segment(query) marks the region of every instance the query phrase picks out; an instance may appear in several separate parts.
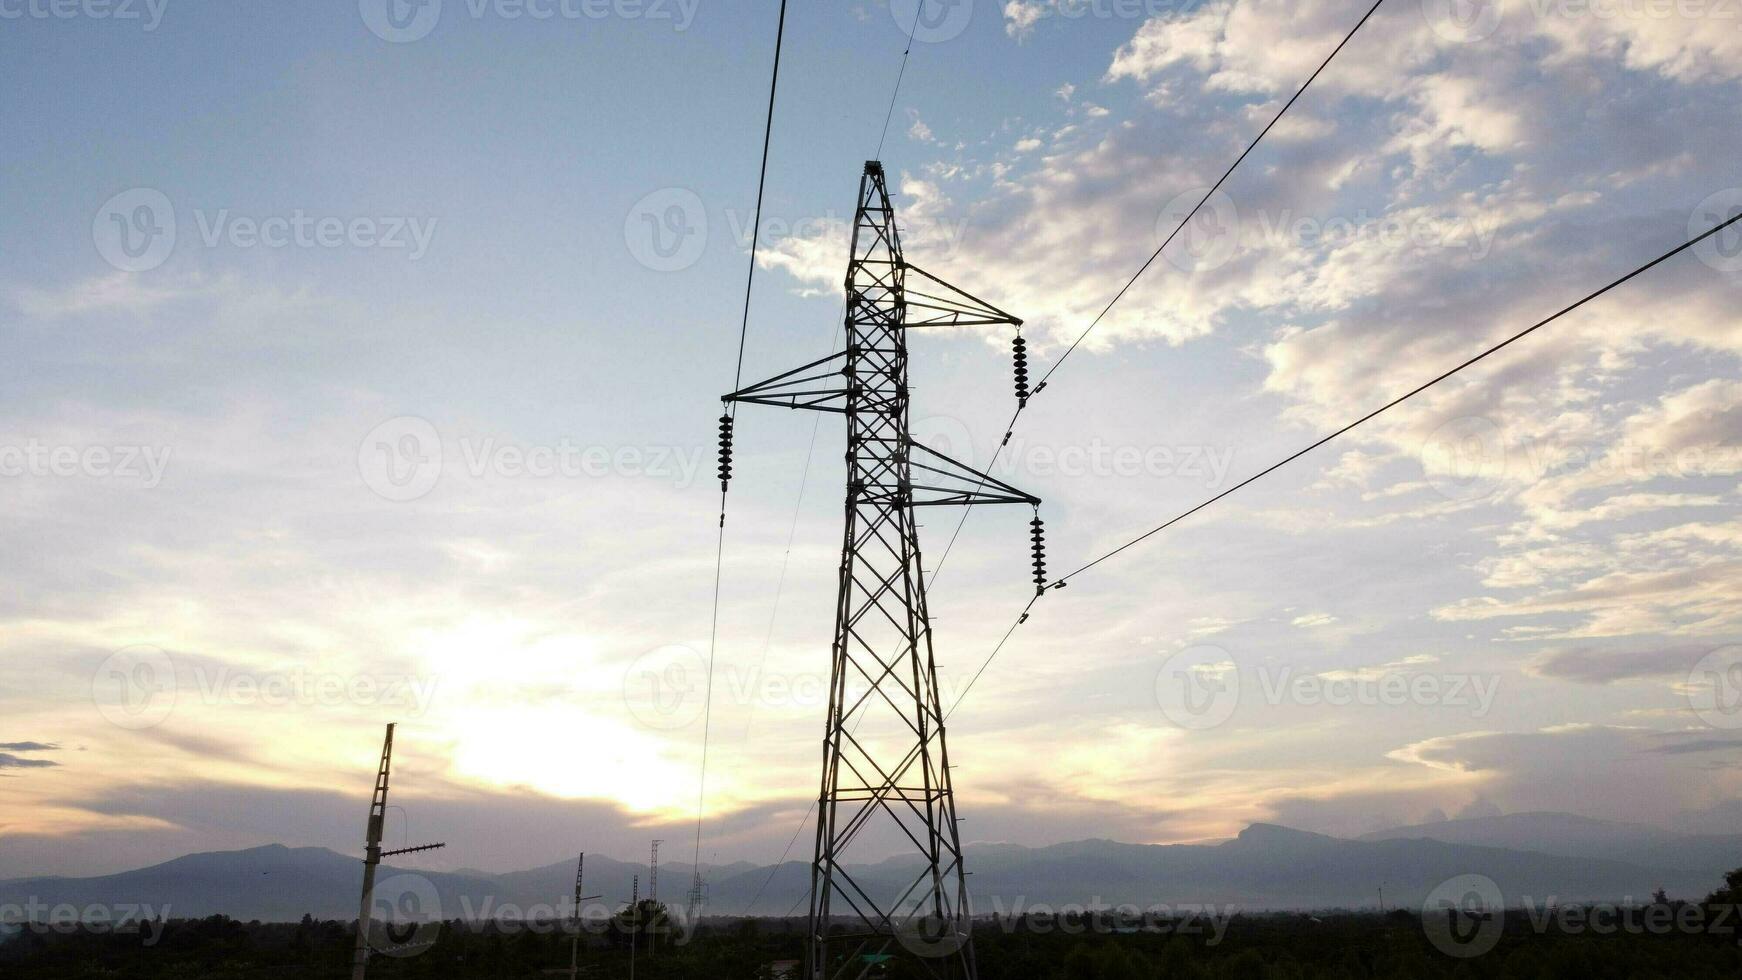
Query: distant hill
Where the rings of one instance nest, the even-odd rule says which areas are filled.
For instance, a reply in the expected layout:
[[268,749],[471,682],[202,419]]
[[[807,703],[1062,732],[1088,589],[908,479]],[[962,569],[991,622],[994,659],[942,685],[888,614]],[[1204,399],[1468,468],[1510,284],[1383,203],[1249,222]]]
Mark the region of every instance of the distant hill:
[[[1135,845],[1093,839],[1035,849],[1004,844],[969,847],[967,858],[976,914],[1015,913],[1036,904],[1233,904],[1250,911],[1374,907],[1382,885],[1388,907],[1419,907],[1433,887],[1460,874],[1479,873],[1494,879],[1509,902],[1642,899],[1660,885],[1679,897],[1701,897],[1742,860],[1727,852],[1696,868],[1685,853],[1647,861],[1440,840],[1424,833],[1448,827],[1400,828],[1392,838],[1348,840],[1256,823],[1230,841],[1208,845]],[[0,903],[148,904],[176,918],[226,914],[242,920],[290,921],[310,912],[318,918],[354,919],[361,871],[359,860],[324,849],[275,846],[197,855],[134,871],[94,878],[34,878],[0,882]],[[403,873],[421,875],[437,893],[445,917],[490,917],[508,903],[522,909],[554,905],[573,888],[573,865],[561,863],[509,874],[418,872],[408,868],[382,867],[383,882]],[[741,864],[707,869],[710,914],[777,916],[802,913],[809,882],[808,863],[789,862],[777,868]],[[589,856],[586,890],[614,904],[626,901],[633,877],[640,874],[645,895],[646,866]],[[918,866],[904,859],[854,869],[855,877],[869,887],[897,891],[912,881]],[[688,865],[661,866],[662,893],[668,902],[681,906],[692,875]],[[1553,834],[1555,820],[1503,823],[1523,839],[1527,829]],[[1593,849],[1612,829],[1586,828]],[[1654,842],[1637,853],[1656,855]]]
[[1420,839],[1531,851],[1560,856],[1618,861],[1658,868],[1705,872],[1742,866],[1742,835],[1685,835],[1642,824],[1606,821],[1558,812],[1526,812],[1401,827],[1364,835],[1362,841]]

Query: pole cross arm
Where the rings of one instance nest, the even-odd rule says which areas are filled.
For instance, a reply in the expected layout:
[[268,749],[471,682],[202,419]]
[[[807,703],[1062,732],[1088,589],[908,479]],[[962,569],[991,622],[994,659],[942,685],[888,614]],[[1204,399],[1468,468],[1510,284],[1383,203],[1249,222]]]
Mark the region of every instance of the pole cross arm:
[[722,401],[728,403],[750,403],[844,414],[847,410],[848,389],[844,379],[845,351],[841,351],[723,396]]
[[1024,321],[909,263],[904,263],[906,277],[904,293],[907,310],[905,326],[909,328],[1007,325],[1020,327]]
[[446,847],[445,843],[431,844],[384,851],[380,854],[383,858],[387,857],[420,852],[438,849]]
[[914,506],[971,506],[985,504],[1025,504],[1037,506],[1041,500],[989,475],[974,469],[922,444],[908,440]]

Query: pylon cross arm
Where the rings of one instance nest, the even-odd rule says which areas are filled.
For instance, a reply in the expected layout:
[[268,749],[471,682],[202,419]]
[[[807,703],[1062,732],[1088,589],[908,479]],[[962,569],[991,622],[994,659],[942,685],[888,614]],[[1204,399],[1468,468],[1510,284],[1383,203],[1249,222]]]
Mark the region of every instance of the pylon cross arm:
[[844,379],[843,371],[848,353],[841,351],[723,396],[722,403],[748,403],[844,414],[848,409],[849,386]]
[[1018,504],[1039,505],[1039,499],[987,474],[972,468],[938,451],[909,439],[909,465],[913,471],[912,506],[971,506],[985,504]]

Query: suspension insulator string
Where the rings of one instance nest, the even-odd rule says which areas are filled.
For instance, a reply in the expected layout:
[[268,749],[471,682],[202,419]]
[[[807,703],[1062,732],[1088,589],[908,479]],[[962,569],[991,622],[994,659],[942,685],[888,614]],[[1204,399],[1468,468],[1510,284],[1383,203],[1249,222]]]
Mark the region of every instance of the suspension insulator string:
[[719,420],[719,466],[718,473],[723,494],[727,492],[732,471],[734,420],[730,414],[723,414]]
[[1037,596],[1044,595],[1047,589],[1044,531],[1044,525],[1036,507],[1034,517],[1031,521],[1031,532],[1034,578]]
[[1018,331],[1012,343],[1015,381],[1015,392],[1020,407],[1025,408],[1031,394],[1029,387],[1028,359],[1025,340]]

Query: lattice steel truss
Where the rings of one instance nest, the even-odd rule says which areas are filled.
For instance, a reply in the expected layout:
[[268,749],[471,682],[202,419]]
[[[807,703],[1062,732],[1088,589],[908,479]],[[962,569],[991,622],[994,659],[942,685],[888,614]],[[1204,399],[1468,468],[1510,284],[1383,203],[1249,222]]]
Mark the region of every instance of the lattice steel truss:
[[[845,414],[848,424],[845,523],[811,891],[807,980],[865,976],[892,957],[912,962],[918,973],[943,978],[975,978],[971,921],[915,516],[916,506],[1039,503],[1038,499],[914,441],[909,432],[908,330],[918,327],[1020,325],[1021,321],[905,261],[881,164],[868,161],[862,178],[847,279],[846,345],[844,351],[725,396],[725,400]],[[898,853],[881,871],[898,868],[905,885],[890,889],[853,870],[849,850],[864,864]]]

